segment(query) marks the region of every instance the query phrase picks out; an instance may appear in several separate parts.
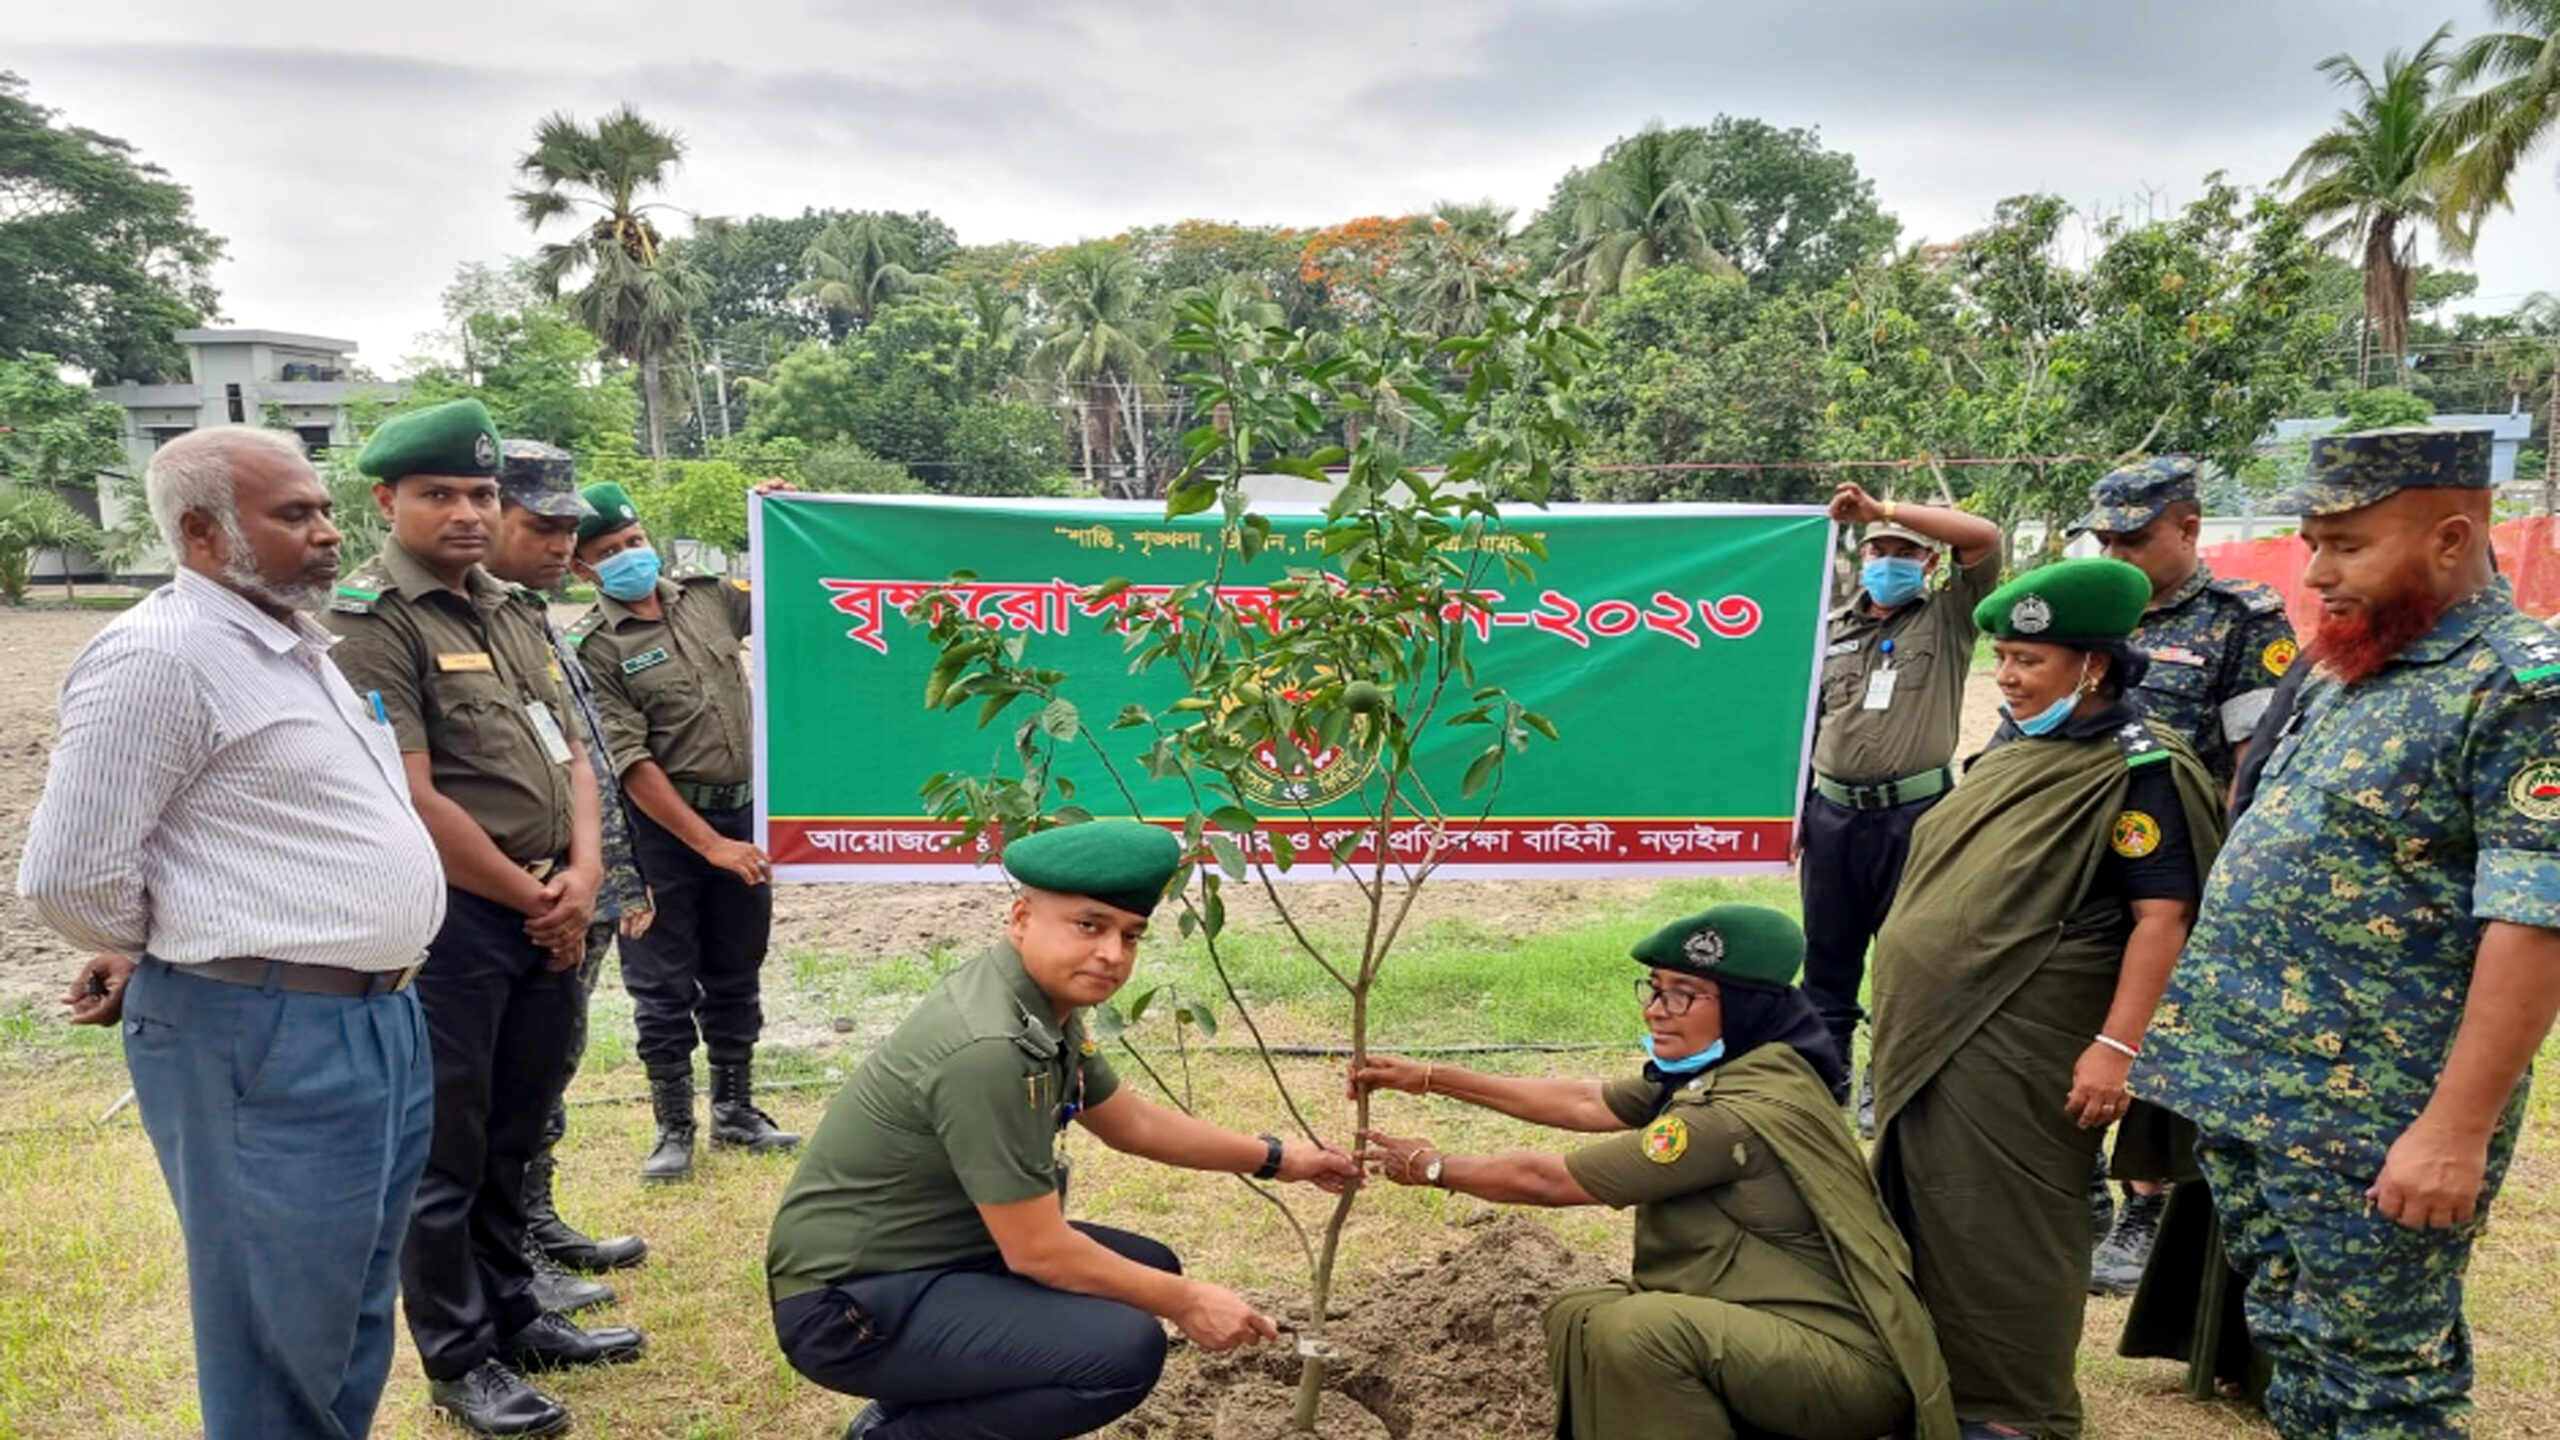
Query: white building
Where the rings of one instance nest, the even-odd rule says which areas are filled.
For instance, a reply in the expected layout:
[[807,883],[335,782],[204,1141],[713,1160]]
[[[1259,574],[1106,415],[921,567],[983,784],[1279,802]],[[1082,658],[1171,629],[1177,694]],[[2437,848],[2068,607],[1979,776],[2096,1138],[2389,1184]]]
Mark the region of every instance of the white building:
[[[141,504],[140,478],[158,446],[194,429],[227,424],[265,425],[295,431],[316,459],[333,447],[354,442],[349,410],[361,401],[394,402],[407,391],[402,384],[354,379],[353,340],[256,329],[190,329],[172,337],[186,349],[190,379],[180,384],[99,386],[96,395],[123,408],[127,478],[103,481],[96,492],[98,522],[115,528],[130,507]],[[166,557],[136,569],[165,574]],[[58,576],[58,568],[49,563],[42,570]]]

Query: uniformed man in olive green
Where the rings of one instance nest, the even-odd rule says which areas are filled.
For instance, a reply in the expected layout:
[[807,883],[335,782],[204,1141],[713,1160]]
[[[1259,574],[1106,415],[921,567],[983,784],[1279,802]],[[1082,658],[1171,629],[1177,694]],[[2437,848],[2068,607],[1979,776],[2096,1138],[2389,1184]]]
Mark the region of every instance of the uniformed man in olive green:
[[578,525],[577,569],[602,592],[597,606],[570,627],[633,815],[635,846],[652,888],[657,918],[644,934],[619,941],[622,981],[634,1000],[639,1053],[648,1072],[658,1132],[639,1173],[646,1182],[681,1181],[692,1169],[695,1132],[692,1058],[698,1040],[708,1051],[712,1082],[711,1141],[759,1152],[786,1150],[800,1143],[753,1103],[752,1056],[761,1030],[760,973],[768,948],[772,915],[771,862],[754,843],[751,699],[739,651],[752,626],[751,598],[742,584],[704,573],[665,576],[635,507],[621,486],[607,481],[582,491],[593,512]]
[[1809,790],[1804,802],[1798,870],[1807,941],[1803,989],[1822,1014],[1843,1057],[1852,1056],[1870,941],[1881,927],[1899,884],[1912,827],[1950,787],[1963,705],[1977,634],[1971,611],[1999,580],[2001,533],[1990,521],[1954,509],[1876,500],[1853,483],[1840,486],[1829,507],[1835,523],[1860,526],[1860,591],[1830,616]]
[[1165,830],[1133,821],[1088,821],[1008,841],[1002,863],[1024,890],[1010,908],[1005,944],[948,975],[868,1057],[829,1105],[773,1220],[767,1262],[777,1339],[793,1367],[820,1386],[873,1398],[845,1434],[884,1440],[1052,1440],[1089,1433],[1138,1405],[1157,1382],[1167,1347],[1159,1319],[1171,1319],[1197,1347],[1215,1351],[1277,1337],[1275,1325],[1226,1288],[1184,1278],[1173,1252],[1151,1238],[1064,1219],[1066,1172],[1060,1137],[1075,1123],[1115,1150],[1172,1165],[1339,1188],[1357,1173],[1349,1156],[1313,1142],[1246,1136],[1157,1104],[1122,1086],[1088,1030],[1084,1009],[1108,1001],[1129,978],[1152,913],[1181,860],[1179,842]]
[[576,979],[602,878],[598,796],[575,733],[569,691],[540,616],[540,599],[498,580],[482,567],[499,514],[500,442],[480,402],[464,399],[387,420],[358,456],[391,532],[378,555],[339,584],[328,615],[339,669],[397,736],[417,810],[434,840],[448,885],[448,912],[416,982],[435,1064],[435,1135],[401,1258],[403,1305],[437,1407],[480,1435],[551,1434],[569,1425],[567,1409],[525,1381],[523,1370],[637,1359],[642,1337],[628,1329],[585,1331],[536,1303],[526,1251],[525,1174],[569,1061],[583,998]]
[[1847,1070],[1812,1004],[1794,984],[1804,953],[1804,934],[1789,916],[1761,907],[1728,903],[1665,926],[1633,947],[1649,1059],[1641,1074],[1610,1082],[1500,1076],[1378,1055],[1353,1068],[1354,1088],[1443,1096],[1553,1128],[1611,1136],[1567,1154],[1448,1155],[1426,1140],[1369,1133],[1360,1157],[1394,1183],[1435,1186],[1502,1203],[1635,1209],[1632,1279],[1565,1293],[1547,1311],[1548,1350],[1562,1414],[1557,1433],[1572,1440],[1725,1440],[1774,1433],[1804,1440],[1869,1440],[1887,1433],[1956,1440],[1946,1370],[1914,1284],[1909,1254],[1886,1214],[1831,1093]]

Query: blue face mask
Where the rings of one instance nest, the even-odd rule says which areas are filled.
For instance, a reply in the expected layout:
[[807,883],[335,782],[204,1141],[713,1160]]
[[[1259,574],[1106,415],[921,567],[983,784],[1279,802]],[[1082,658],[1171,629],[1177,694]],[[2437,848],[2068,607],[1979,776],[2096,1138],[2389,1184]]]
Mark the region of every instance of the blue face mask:
[[[2055,731],[2069,719],[2076,708],[2083,693],[2078,683],[2074,688],[2035,716],[2019,718],[2004,701],[2000,708],[2002,714],[2018,727],[2021,732],[2031,737],[2042,737]],[[2085,683],[2088,663],[2084,658],[2081,683]]]
[[660,559],[653,548],[643,546],[617,552],[600,562],[596,567],[598,589],[608,597],[624,602],[634,601],[652,594],[660,573]]
[[1725,1047],[1723,1039],[1719,1038],[1698,1054],[1678,1060],[1664,1060],[1657,1054],[1653,1036],[1648,1032],[1643,1041],[1643,1048],[1655,1067],[1665,1075],[1691,1075],[1707,1068],[1723,1058]]
[[1897,607],[1918,596],[1926,584],[1926,569],[1920,560],[1904,557],[1878,557],[1865,560],[1861,573],[1862,583],[1869,596],[1877,605],[1887,608]]

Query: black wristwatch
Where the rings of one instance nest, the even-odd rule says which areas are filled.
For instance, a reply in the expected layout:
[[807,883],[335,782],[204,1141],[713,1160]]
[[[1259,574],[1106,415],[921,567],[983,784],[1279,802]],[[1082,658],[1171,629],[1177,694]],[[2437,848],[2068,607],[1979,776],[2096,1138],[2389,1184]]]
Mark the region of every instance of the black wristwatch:
[[1284,1145],[1282,1141],[1274,1135],[1264,1134],[1259,1137],[1267,1147],[1267,1154],[1262,1164],[1252,1172],[1251,1178],[1262,1181],[1270,1181],[1278,1177],[1282,1165]]

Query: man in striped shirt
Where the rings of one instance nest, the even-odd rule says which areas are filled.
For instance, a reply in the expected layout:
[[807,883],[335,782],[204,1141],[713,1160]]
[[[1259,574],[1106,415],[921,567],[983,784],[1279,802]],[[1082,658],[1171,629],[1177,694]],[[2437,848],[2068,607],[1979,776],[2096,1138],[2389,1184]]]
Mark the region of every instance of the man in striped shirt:
[[24,852],[18,886],[39,917],[76,944],[96,950],[69,996],[75,1023],[122,1023],[134,1090],[185,1233],[203,1423],[208,1440],[342,1440],[367,1434],[392,1357],[396,1260],[432,1134],[429,1041],[410,981],[446,907],[437,853],[415,811],[391,729],[353,692],[330,658],[331,638],[306,615],[326,603],[340,554],[328,495],[291,435],[230,426],[191,433],[161,448],[145,476],[149,504],[178,567],[176,580],[106,627],[77,658],[61,690],[61,735]]

